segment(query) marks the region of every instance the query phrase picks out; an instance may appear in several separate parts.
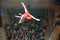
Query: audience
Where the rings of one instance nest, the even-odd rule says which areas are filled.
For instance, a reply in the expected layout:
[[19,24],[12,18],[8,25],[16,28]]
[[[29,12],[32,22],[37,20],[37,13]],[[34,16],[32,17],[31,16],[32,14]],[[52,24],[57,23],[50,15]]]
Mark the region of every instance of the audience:
[[[45,22],[46,20],[44,18],[43,19],[42,18],[40,22],[38,22],[32,19],[31,20],[26,20],[24,23],[20,23],[20,24],[18,24],[18,21],[20,19],[16,18],[13,15],[15,15],[18,12],[18,13],[21,12],[23,14],[24,13],[23,9],[20,8],[20,9],[18,9],[19,11],[16,12],[16,10],[11,10],[11,9],[8,9],[8,12],[10,16],[12,21],[12,25],[10,27],[9,26],[6,26],[7,35],[8,37],[7,38],[8,38],[8,40],[45,40],[44,33],[46,28],[45,26]],[[32,15],[35,15],[35,17],[38,17],[39,18],[40,16],[42,17],[43,16],[46,14],[47,11],[46,12],[44,10],[46,10],[46,9],[30,9],[28,7],[30,13],[32,13]],[[37,12],[37,15],[36,15]],[[45,13],[44,12],[45,12]],[[18,15],[18,14],[17,14]],[[41,15],[40,15],[41,14]],[[38,15],[38,16],[37,16]]]
[[44,28],[44,24],[43,26],[42,22],[38,22],[34,20],[27,20],[29,21],[25,21],[25,22],[20,24],[14,23],[13,22],[12,26],[6,26],[7,34],[8,38],[7,36],[8,40],[44,40],[45,39],[44,36],[45,29]]

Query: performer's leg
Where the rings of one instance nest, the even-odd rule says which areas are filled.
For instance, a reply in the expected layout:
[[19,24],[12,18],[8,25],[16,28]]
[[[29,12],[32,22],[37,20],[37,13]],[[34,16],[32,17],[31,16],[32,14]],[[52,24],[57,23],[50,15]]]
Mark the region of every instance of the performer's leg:
[[26,7],[23,2],[21,3],[24,8],[25,12],[29,12],[28,11]]
[[34,17],[35,16],[30,15],[34,20],[39,21],[41,20]]

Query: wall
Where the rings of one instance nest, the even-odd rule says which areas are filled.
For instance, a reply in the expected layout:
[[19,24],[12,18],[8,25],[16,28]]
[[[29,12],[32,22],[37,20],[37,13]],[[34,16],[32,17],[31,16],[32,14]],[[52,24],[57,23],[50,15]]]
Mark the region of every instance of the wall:
[[28,3],[31,7],[35,8],[34,7],[40,8],[41,7],[48,7],[50,5],[51,1],[49,0],[4,0],[6,1],[2,0],[1,4],[2,2],[2,6],[5,6],[5,8],[10,7],[18,7],[22,5],[19,3],[23,2],[28,5]]

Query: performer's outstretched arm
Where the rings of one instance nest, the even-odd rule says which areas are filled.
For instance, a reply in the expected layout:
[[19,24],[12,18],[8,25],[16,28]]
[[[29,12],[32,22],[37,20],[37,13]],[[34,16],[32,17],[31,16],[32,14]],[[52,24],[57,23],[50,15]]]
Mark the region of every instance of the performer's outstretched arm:
[[21,3],[24,8],[25,12],[29,12],[28,11],[26,7],[23,2]]
[[41,20],[34,17],[35,16],[30,15],[34,20],[39,21]]
[[20,19],[18,23],[18,24],[22,22],[22,19]]
[[20,13],[19,13],[19,15],[24,15]]
[[19,23],[23,23],[24,19],[23,21],[23,17],[21,17],[19,21]]
[[21,16],[14,15],[16,16],[14,17],[21,18]]

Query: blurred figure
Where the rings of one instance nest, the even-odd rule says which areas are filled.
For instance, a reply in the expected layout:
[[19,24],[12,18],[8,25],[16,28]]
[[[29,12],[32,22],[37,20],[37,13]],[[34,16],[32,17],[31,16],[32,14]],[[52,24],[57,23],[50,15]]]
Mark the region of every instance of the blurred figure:
[[37,21],[40,21],[40,19],[38,19],[31,15],[28,11],[26,7],[23,2],[21,3],[24,8],[25,12],[24,14],[19,13],[19,15],[22,15],[20,16],[15,15],[15,17],[20,18],[19,23],[22,23],[26,20],[24,19],[29,19],[27,20],[32,19],[33,19]]

